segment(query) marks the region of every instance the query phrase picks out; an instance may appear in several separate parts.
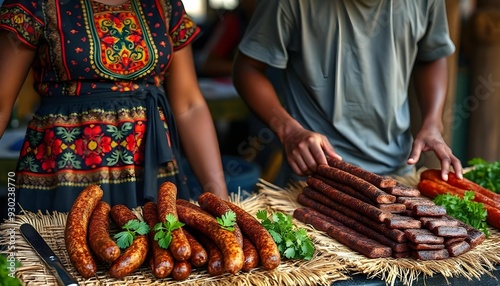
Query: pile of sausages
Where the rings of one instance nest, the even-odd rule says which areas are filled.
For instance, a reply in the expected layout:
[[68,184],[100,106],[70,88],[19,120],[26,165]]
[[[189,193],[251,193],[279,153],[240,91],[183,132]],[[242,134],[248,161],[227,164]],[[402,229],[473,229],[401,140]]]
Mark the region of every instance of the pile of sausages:
[[298,202],[304,206],[295,210],[293,216],[297,219],[327,233],[328,235],[352,249],[370,258],[392,257],[397,258],[411,257],[422,260],[437,260],[461,255],[483,242],[485,238],[484,233],[446,214],[446,209],[435,204],[429,199],[421,195],[419,190],[402,184],[388,177],[380,176],[348,163],[341,161],[329,159],[327,165],[320,165],[316,174],[307,179],[307,185],[298,196]]
[[[257,219],[241,208],[210,193],[205,193],[198,197],[199,206],[184,200],[176,199],[177,189],[173,183],[167,182],[159,187],[157,203],[149,202],[142,207],[142,218],[150,226],[150,233],[136,236],[132,244],[122,252],[110,236],[110,217],[120,228],[130,220],[141,219],[124,205],[111,206],[102,200],[103,193],[99,186],[89,186],[82,191],[73,204],[67,219],[64,239],[71,263],[84,278],[96,277],[97,265],[96,261],[107,265],[110,277],[120,279],[132,273],[146,263],[156,278],[172,277],[174,280],[181,281],[189,278],[194,268],[204,269],[212,276],[228,273],[234,274],[240,271],[248,271],[259,266],[267,270],[275,269],[281,262],[281,257],[277,246],[270,234]],[[168,249],[163,249],[155,238],[153,227],[160,222],[164,223],[168,214],[172,215],[185,225],[171,232],[172,239]],[[236,215],[236,223],[233,232],[222,228],[216,219],[228,211],[233,211]]]
[[451,172],[450,171],[448,181],[442,181],[440,170],[434,169],[427,169],[420,174],[420,180],[417,186],[421,193],[430,198],[433,198],[441,194],[451,194],[463,198],[466,191],[473,191],[474,195],[473,202],[481,203],[487,212],[486,222],[491,226],[500,229],[500,195],[492,191],[481,186],[476,183],[465,178],[461,179],[458,179],[455,173]]

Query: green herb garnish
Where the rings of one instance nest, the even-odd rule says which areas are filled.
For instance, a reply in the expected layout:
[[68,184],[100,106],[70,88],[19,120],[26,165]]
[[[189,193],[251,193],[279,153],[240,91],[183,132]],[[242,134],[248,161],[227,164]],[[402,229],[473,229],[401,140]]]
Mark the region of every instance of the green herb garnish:
[[484,160],[480,158],[473,158],[467,163],[475,168],[465,173],[464,172],[464,177],[474,182],[479,185],[496,193],[500,193],[500,161],[489,163]]
[[218,216],[216,219],[217,221],[221,227],[222,228],[229,231],[234,231],[234,226],[236,223],[236,214],[232,211],[227,211],[226,213],[222,215],[223,216],[219,218]]
[[7,258],[4,254],[0,254],[0,285],[11,286],[18,286],[22,285],[19,279],[15,277],[15,270],[21,265],[19,261],[14,258],[13,256],[9,256],[8,260]]
[[130,246],[133,242],[137,234],[138,235],[146,235],[149,231],[149,227],[144,221],[140,221],[136,219],[132,219],[134,220],[129,220],[126,224],[122,226],[123,231],[115,234],[113,238],[117,239],[117,244],[119,248],[124,249]]
[[315,248],[313,243],[307,235],[306,229],[297,228],[293,225],[291,216],[285,214],[280,212],[276,212],[269,216],[265,210],[259,210],[257,213],[257,218],[261,220],[261,224],[267,229],[273,238],[277,245],[281,255],[289,259],[297,259],[301,258],[307,260],[311,259],[314,253]]
[[171,232],[176,229],[180,228],[185,225],[184,224],[184,223],[178,221],[176,217],[175,216],[171,214],[167,214],[166,217],[166,221],[162,223],[160,222],[155,225],[153,229],[156,233],[154,237],[154,240],[158,241],[159,246],[167,250],[171,242],[172,238]]
[[486,219],[487,215],[487,211],[482,203],[474,202],[474,191],[465,191],[463,199],[456,195],[446,194],[438,195],[432,200],[438,205],[445,206],[447,214],[485,233],[486,237],[490,236],[487,226]]

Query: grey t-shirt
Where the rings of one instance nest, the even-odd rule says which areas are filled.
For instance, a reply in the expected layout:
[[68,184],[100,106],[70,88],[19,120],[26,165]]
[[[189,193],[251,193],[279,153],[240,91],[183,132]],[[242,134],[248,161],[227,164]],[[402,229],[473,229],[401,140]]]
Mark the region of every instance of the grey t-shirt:
[[432,61],[454,53],[454,46],[449,37],[444,0],[264,0],[260,0],[239,48],[242,53],[280,69],[284,69],[285,81],[278,93],[282,95],[284,104],[290,114],[306,128],[324,134],[344,160],[379,174],[403,174],[412,168],[406,164],[412,143],[408,102],[408,88],[411,73],[415,60]]

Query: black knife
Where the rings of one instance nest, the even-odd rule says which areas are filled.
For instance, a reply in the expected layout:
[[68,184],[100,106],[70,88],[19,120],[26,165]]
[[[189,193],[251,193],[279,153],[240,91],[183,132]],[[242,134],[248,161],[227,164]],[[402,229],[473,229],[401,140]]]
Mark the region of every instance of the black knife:
[[65,286],[74,286],[78,285],[76,279],[69,273],[67,271],[59,259],[38,232],[32,225],[28,223],[23,223],[20,228],[21,233],[23,236],[49,268],[51,269],[55,276],[59,284]]

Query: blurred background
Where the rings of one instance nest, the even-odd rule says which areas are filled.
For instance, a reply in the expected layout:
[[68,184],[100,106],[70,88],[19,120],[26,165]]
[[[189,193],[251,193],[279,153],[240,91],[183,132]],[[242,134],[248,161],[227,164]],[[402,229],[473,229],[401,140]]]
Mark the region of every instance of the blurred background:
[[[183,0],[187,12],[201,28],[203,32],[193,44],[195,62],[201,89],[209,105],[217,130],[228,181],[250,190],[259,177],[271,182],[275,181],[279,175],[278,171],[282,161],[281,148],[273,133],[251,114],[238,96],[231,82],[231,65],[239,41],[252,14],[254,0]],[[471,158],[480,157],[488,161],[500,160],[500,104],[500,0],[446,0],[449,26],[452,39],[456,46],[456,53],[449,57],[449,89],[443,119],[445,126],[445,139],[465,166]],[[1,190],[7,185],[5,181],[8,171],[14,171],[22,138],[27,123],[38,104],[38,98],[33,89],[33,77],[29,76],[20,94],[10,121],[9,129],[0,141]],[[439,167],[439,163],[433,154],[429,153],[424,155],[419,163],[419,167]],[[420,124],[419,111],[412,96],[412,130],[416,131]],[[279,94],[280,70],[268,70]]]

